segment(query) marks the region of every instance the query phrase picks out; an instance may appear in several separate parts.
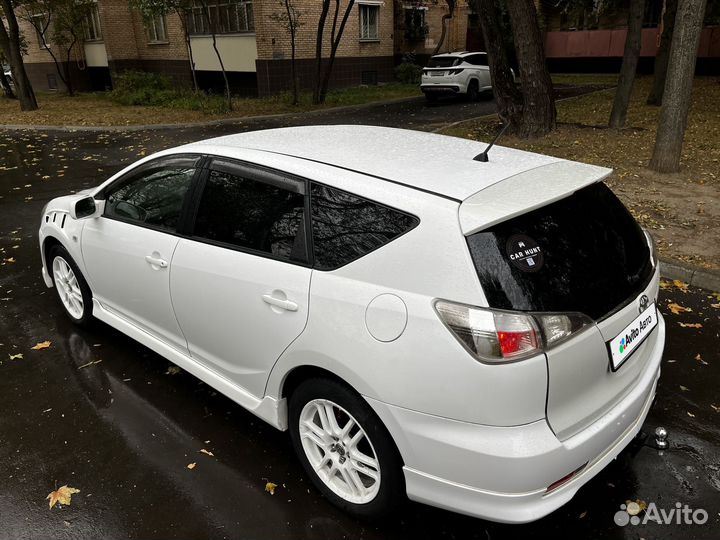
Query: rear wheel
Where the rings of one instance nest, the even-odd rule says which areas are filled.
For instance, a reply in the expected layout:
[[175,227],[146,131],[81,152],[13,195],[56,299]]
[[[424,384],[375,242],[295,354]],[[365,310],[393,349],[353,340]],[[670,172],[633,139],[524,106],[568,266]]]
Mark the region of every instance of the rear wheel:
[[92,295],[88,285],[76,264],[65,248],[59,245],[51,247],[49,259],[55,289],[62,304],[67,314],[73,322],[79,325],[87,326],[92,321]]
[[467,96],[469,100],[475,102],[479,100],[480,96],[479,86],[477,80],[471,80],[468,86],[467,92]]
[[318,490],[335,505],[348,512],[361,517],[378,518],[389,514],[398,502],[404,500],[404,483],[401,460],[390,435],[367,403],[353,390],[340,382],[330,379],[309,379],[301,384],[292,394],[289,405],[290,432],[294,448],[305,470]]

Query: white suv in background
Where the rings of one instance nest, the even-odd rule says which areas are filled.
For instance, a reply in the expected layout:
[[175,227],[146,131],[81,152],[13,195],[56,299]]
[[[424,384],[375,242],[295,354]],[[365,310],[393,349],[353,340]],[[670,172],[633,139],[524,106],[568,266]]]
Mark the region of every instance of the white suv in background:
[[487,52],[455,52],[432,56],[423,71],[421,79],[421,89],[429,102],[435,101],[440,95],[463,94],[473,101],[478,100],[483,93],[488,93],[493,89],[488,64]]

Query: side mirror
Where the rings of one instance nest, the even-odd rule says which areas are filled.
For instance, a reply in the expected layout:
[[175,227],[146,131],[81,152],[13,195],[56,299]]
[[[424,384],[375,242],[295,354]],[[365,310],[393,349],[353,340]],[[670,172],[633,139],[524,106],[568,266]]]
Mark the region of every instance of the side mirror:
[[76,220],[97,217],[102,214],[104,206],[104,201],[97,201],[91,196],[86,196],[76,201],[70,208],[70,216]]

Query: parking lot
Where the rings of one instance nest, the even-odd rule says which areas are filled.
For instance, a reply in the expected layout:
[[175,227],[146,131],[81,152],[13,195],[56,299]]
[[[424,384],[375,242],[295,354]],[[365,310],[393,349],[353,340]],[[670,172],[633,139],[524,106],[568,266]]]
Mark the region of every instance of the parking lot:
[[[51,198],[97,184],[128,163],[154,151],[189,141],[235,131],[304,123],[368,123],[430,130],[441,124],[492,111],[493,103],[446,103],[429,108],[419,100],[352,111],[270,119],[216,127],[127,132],[0,132],[0,408],[0,479],[0,536],[11,538],[457,538],[565,537],[569,538],[712,538],[720,536],[720,402],[716,382],[720,375],[718,297],[705,290],[668,285],[661,291],[660,306],[667,323],[667,342],[657,400],[643,428],[647,434],[662,425],[669,431],[670,449],[658,452],[651,438],[637,440],[564,507],[538,522],[520,526],[495,524],[412,503],[398,507],[394,517],[383,523],[364,523],[348,517],[321,498],[306,479],[285,434],[273,429],[187,373],[177,372],[169,362],[109,327],[99,323],[92,330],[80,330],[68,321],[52,291],[43,287],[36,235],[42,206]],[[708,511],[705,525],[670,524],[616,525],[614,516],[627,501],[642,501],[670,511],[677,502]],[[67,507],[49,509],[45,496],[64,483],[81,490]],[[671,302],[692,310],[676,316],[668,307]],[[51,341],[49,349],[31,350],[36,342]],[[273,496],[265,490],[267,481],[278,485]],[[701,324],[700,328],[683,327],[679,323]]]

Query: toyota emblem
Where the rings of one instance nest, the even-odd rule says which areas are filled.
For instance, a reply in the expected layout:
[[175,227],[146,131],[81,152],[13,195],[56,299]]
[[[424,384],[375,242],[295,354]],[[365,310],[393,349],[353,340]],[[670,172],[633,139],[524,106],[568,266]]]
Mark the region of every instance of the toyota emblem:
[[646,310],[649,304],[649,299],[647,295],[643,293],[639,299],[639,312],[641,313]]

